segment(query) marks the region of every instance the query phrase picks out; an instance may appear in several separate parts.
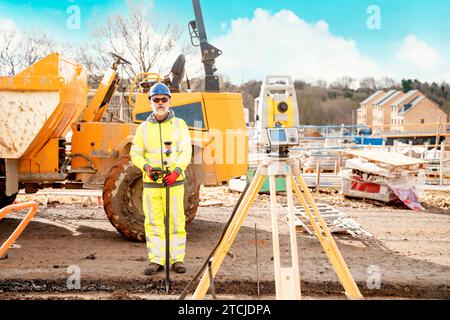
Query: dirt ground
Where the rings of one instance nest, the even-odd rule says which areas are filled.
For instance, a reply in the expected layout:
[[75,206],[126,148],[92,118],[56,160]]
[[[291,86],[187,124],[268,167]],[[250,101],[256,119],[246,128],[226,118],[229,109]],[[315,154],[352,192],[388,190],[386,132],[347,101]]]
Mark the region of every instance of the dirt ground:
[[[40,206],[39,212],[10,250],[6,259],[0,260],[0,299],[173,299],[184,289],[216,243],[239,195],[223,187],[202,189],[202,202],[207,203],[213,199],[222,203],[215,206],[201,206],[195,220],[188,228],[188,242],[186,260],[188,272],[182,275],[171,273],[172,291],[167,297],[164,293],[163,273],[151,277],[143,275],[143,269],[147,265],[145,243],[128,242],[119,235],[108,221],[102,208],[97,208],[95,201],[79,198],[51,196],[47,208]],[[314,193],[317,202],[330,204],[347,214],[375,236],[375,240],[357,240],[345,235],[336,235],[335,239],[363,295],[369,298],[427,298],[450,299],[450,198],[447,193],[428,193],[422,196],[423,204],[427,210],[423,212],[406,211],[401,205],[384,206],[379,203],[359,200],[349,200],[334,192]],[[273,299],[274,288],[269,195],[260,195],[246,218],[238,235],[215,280],[215,288],[220,298],[257,299]],[[304,234],[298,234],[302,292],[306,297],[324,299],[344,298],[343,290],[317,239]],[[20,221],[16,217],[22,217],[23,213],[11,215],[0,221],[0,241],[4,241]],[[285,264],[290,250],[287,223],[279,219],[281,250]],[[66,284],[79,270],[81,289],[72,289]],[[43,203],[42,196],[20,195],[19,200],[35,200]],[[280,203],[284,206],[286,198],[279,194]],[[256,263],[256,243],[258,247],[258,269]],[[282,208],[279,216],[285,215],[286,211]],[[379,281],[379,286],[373,284],[374,279]],[[257,230],[257,243],[255,239],[255,225]]]

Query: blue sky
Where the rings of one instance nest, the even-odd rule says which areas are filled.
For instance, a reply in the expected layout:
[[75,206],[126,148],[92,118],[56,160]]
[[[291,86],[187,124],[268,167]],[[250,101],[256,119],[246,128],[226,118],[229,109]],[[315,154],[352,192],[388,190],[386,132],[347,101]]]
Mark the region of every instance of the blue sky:
[[[231,0],[225,1],[201,0],[210,42],[215,40],[226,48],[220,47],[226,55],[227,45],[232,45],[233,39],[238,40],[237,31],[231,32],[231,21],[241,18],[247,19],[249,23],[255,18],[255,10],[259,8],[265,10],[273,24],[268,24],[270,30],[263,30],[273,37],[284,37],[284,30],[276,30],[278,20],[274,16],[281,10],[288,10],[301,20],[314,27],[320,20],[326,22],[328,33],[335,39],[344,39],[348,44],[353,41],[358,51],[358,57],[370,59],[379,69],[386,68],[386,75],[398,76],[399,71],[387,70],[390,66],[396,70],[399,57],[405,61],[420,62],[421,56],[413,56],[406,51],[418,46],[425,50],[424,58],[435,57],[432,52],[438,53],[441,64],[433,64],[434,72],[422,65],[428,72],[417,71],[417,76],[439,78],[438,69],[444,69],[442,78],[450,77],[450,72],[447,68],[450,60],[450,45],[448,40],[450,33],[450,1],[446,0],[425,1],[421,0],[294,0]],[[126,4],[125,0],[99,1],[76,0],[66,1],[54,1],[44,0],[20,1],[0,0],[0,19],[12,19],[19,28],[45,31],[59,39],[85,42],[89,37],[89,26],[93,22],[94,12],[98,12],[102,17],[119,12],[125,12]],[[174,22],[185,30],[187,22],[194,17],[191,0],[153,0],[153,9],[158,21]],[[77,5],[81,11],[81,30],[66,30],[67,8],[71,5]],[[366,9],[373,4],[381,9],[381,30],[371,30],[367,28],[366,23],[369,16]],[[296,50],[309,50],[295,39],[289,39],[295,43]],[[241,27],[253,33],[249,24]],[[233,47],[228,51],[236,55],[237,49]],[[292,37],[298,33],[289,33]],[[274,45],[281,45],[276,40]],[[304,33],[299,30],[298,36]],[[241,46],[249,45],[243,42]],[[271,39],[266,44],[270,45]]]

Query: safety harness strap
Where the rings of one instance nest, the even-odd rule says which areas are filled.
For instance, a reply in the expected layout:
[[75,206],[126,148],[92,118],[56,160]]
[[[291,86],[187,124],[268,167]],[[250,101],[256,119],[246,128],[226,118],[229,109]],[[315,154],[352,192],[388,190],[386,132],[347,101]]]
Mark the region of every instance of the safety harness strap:
[[[150,183],[144,182],[144,188],[165,188],[166,186],[165,184],[159,183]],[[177,186],[182,185],[184,184],[184,180],[180,180],[173,183],[170,187],[173,187]]]

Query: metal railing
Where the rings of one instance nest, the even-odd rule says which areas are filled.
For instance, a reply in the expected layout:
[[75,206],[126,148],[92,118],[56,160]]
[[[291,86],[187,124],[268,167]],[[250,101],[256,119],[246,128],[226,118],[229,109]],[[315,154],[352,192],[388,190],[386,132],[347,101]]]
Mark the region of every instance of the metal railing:
[[[334,186],[338,180],[334,177],[339,177],[339,171],[346,158],[344,150],[372,149],[400,153],[415,158],[423,159],[428,161],[426,172],[426,182],[427,186],[450,187],[450,133],[442,128],[447,128],[450,123],[434,123],[433,125],[441,125],[436,127],[437,131],[416,134],[421,137],[436,137],[434,141],[427,138],[423,140],[432,142],[414,144],[411,137],[415,137],[413,133],[398,133],[394,136],[390,133],[367,136],[357,135],[343,135],[345,130],[356,132],[360,129],[369,127],[361,125],[307,125],[299,127],[300,144],[291,149],[291,154],[299,159],[302,163],[302,169],[308,169],[303,173],[308,174],[309,181],[315,178],[311,175],[316,175],[316,181],[321,179],[320,175],[323,170],[329,170],[332,166],[335,170],[327,176],[327,179],[331,178]],[[248,128],[249,138],[249,154],[256,154],[264,152],[263,146],[256,144],[257,134],[257,128]],[[379,145],[365,144],[364,138],[378,138],[382,139],[393,138],[391,145],[387,145],[385,140]],[[310,159],[314,157],[316,162],[311,166],[304,165]],[[411,126],[430,126],[430,124],[407,124]],[[360,144],[354,143],[353,138],[360,138]],[[399,142],[398,138],[403,138],[409,142],[405,143]],[[335,160],[334,165],[327,163]],[[322,166],[323,161],[327,162]]]

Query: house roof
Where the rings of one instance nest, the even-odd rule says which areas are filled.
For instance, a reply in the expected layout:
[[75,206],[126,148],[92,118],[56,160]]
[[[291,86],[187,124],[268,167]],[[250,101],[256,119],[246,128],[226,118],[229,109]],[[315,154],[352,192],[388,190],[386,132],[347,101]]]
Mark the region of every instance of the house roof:
[[427,98],[424,96],[419,96],[415,98],[409,103],[404,105],[401,112],[398,114],[402,115],[409,111],[411,109],[416,105],[420,103],[423,100]]
[[379,90],[373,94],[359,104],[365,104],[369,103],[372,99],[376,98],[380,93],[384,93],[384,91],[383,90]]
[[400,94],[402,93],[399,91],[394,90],[390,90],[385,94],[375,101],[372,103],[375,105],[381,105],[385,103],[386,103],[387,100],[391,99]]
[[391,105],[394,106],[398,106],[402,104],[410,98],[415,94],[419,92],[420,93],[418,90],[410,90],[410,91],[400,98],[392,103]]

